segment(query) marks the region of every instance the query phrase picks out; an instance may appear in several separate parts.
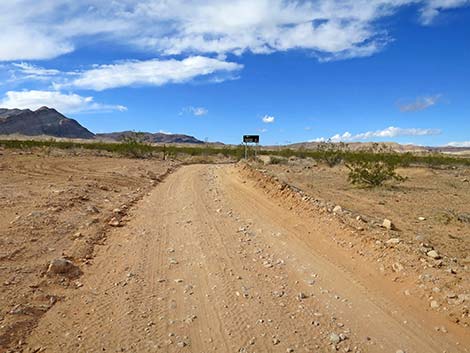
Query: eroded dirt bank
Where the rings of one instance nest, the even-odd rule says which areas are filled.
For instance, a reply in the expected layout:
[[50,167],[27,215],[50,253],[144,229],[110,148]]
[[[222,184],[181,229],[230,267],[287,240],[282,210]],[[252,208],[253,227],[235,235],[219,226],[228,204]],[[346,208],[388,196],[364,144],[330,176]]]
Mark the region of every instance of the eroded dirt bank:
[[[67,300],[68,295],[82,286],[80,274],[87,271],[93,260],[95,245],[105,243],[108,230],[114,226],[122,226],[128,221],[127,213],[149,190],[176,167],[176,163],[171,161],[143,160],[98,156],[80,152],[81,156],[72,156],[61,151],[54,155],[47,154],[43,151],[33,152],[0,151],[0,352],[10,349],[20,351],[25,338],[36,325],[38,321],[49,309],[63,300]],[[48,272],[48,265],[53,259],[69,260],[74,269],[65,275],[54,275]]]

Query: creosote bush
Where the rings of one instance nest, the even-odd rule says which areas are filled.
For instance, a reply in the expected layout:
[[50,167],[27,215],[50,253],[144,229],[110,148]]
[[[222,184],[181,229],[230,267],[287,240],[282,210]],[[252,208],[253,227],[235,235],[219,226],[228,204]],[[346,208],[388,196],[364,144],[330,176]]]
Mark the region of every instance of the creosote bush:
[[[46,140],[0,140],[0,148],[27,150],[35,148],[44,148],[70,150],[90,150],[114,153],[122,156],[138,158],[149,158],[164,155],[175,159],[179,155],[188,155],[192,156],[220,154],[238,161],[244,157],[244,145],[235,146],[187,145],[158,145],[139,140],[140,136],[137,132],[137,140],[130,143],[123,143],[107,142],[98,140],[85,142]],[[400,167],[417,166],[422,166],[436,168],[448,168],[456,166],[463,166],[470,167],[470,158],[463,156],[449,155],[438,153],[418,154],[389,152],[382,149],[378,152],[369,150],[354,151],[338,146],[336,147],[327,147],[332,151],[318,150],[298,150],[287,148],[273,150],[260,148],[258,152],[259,155],[274,155],[286,158],[293,156],[304,158],[312,158],[316,160],[322,160],[329,164],[341,163],[343,161],[351,165],[357,161],[383,161]]]
[[332,143],[329,139],[328,141],[319,143],[317,147],[317,150],[319,154],[320,159],[324,161],[329,167],[333,167],[340,164],[344,159],[344,153],[349,150],[347,145],[343,142],[337,143]]
[[152,148],[149,144],[145,143],[144,134],[139,132],[135,132],[130,135],[124,137],[122,141],[125,150],[125,154],[129,157],[136,158],[146,158],[152,155]]
[[400,176],[395,170],[397,165],[381,160],[376,161],[364,160],[357,160],[350,163],[347,163],[346,166],[349,170],[348,180],[351,184],[370,187],[375,187],[384,185],[385,182],[389,181],[402,182],[406,180],[406,177]]
[[272,165],[279,164],[287,164],[287,159],[282,157],[271,156],[270,159],[269,164],[274,164]]

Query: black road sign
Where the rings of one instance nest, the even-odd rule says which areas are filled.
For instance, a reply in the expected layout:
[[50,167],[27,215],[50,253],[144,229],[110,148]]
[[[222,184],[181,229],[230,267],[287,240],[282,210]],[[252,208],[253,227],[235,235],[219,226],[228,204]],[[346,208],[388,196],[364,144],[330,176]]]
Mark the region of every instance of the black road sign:
[[259,135],[244,135],[243,138],[243,142],[246,143],[259,143]]

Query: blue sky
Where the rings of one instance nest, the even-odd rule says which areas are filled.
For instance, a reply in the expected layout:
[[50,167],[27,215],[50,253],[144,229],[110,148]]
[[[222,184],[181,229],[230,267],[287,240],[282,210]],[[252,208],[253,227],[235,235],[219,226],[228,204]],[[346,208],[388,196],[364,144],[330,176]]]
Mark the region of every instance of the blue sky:
[[305,1],[281,0],[197,0],[193,1],[133,0],[88,0],[77,2],[66,0],[24,0],[1,3],[2,23],[0,58],[0,107],[36,109],[44,105],[50,106],[77,120],[95,133],[125,130],[183,133],[212,141],[239,143],[244,133],[260,134],[263,145],[329,139],[336,141],[393,141],[418,144],[470,146],[470,0],[327,0]]

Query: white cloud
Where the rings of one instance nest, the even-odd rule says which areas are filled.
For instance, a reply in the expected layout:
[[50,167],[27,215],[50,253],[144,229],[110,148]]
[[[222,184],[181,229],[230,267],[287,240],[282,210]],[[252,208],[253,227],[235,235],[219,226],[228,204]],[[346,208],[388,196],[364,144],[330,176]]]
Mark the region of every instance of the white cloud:
[[322,137],[311,140],[314,142],[323,142],[329,140],[332,142],[345,142],[363,140],[370,140],[376,138],[392,138],[402,136],[424,136],[437,135],[441,133],[441,130],[437,129],[408,128],[403,128],[395,127],[391,126],[382,130],[371,131],[355,134],[354,135],[349,132],[345,132],[341,134],[336,134],[328,139]]
[[209,111],[205,108],[203,107],[199,107],[187,106],[189,107],[184,107],[179,114],[181,117],[181,115],[190,114],[196,116],[202,116],[207,115]]
[[202,107],[191,107],[189,108],[193,115],[198,116],[203,116],[207,114],[208,114],[208,110],[206,108]]
[[128,61],[114,64],[98,66],[92,69],[78,73],[76,78],[60,83],[55,83],[55,88],[73,87],[80,89],[90,89],[100,91],[113,88],[129,86],[144,85],[150,85],[159,86],[170,83],[182,83],[187,82],[201,76],[209,76],[213,74],[230,74],[241,69],[243,65],[231,62],[221,61],[217,59],[199,56],[194,56],[179,60],[174,59],[164,60]]
[[399,109],[403,112],[412,112],[417,111],[424,110],[438,103],[438,102],[441,98],[440,94],[437,95],[420,97],[418,97],[414,102],[402,104],[404,103],[399,103]]
[[266,115],[262,118],[262,122],[265,123],[269,124],[270,123],[274,123],[275,119],[275,117],[267,115]]
[[[49,59],[72,52],[74,50],[74,46],[67,40],[62,41],[57,39],[54,35],[49,35],[38,33],[24,27],[6,27],[2,25],[2,31],[0,31],[0,43],[3,43],[0,47],[0,61],[25,60]],[[2,12],[2,21],[6,13]],[[2,6],[0,4],[0,12]]]
[[431,24],[434,20],[439,14],[441,12],[446,10],[453,9],[464,6],[470,5],[470,0],[430,0],[425,2],[424,6],[421,9],[421,20],[422,24],[427,25]]
[[450,142],[446,145],[453,147],[470,147],[470,141],[462,141],[458,142]]
[[131,45],[145,52],[167,55],[184,54],[218,54],[222,58],[229,53],[238,55],[246,51],[257,53],[266,53],[296,49],[306,49],[320,56],[322,60],[338,59],[371,55],[384,47],[391,39],[379,19],[393,15],[402,7],[412,4],[418,5],[420,19],[423,24],[430,24],[440,12],[468,5],[470,0],[255,0],[115,0],[111,1],[95,0],[77,1],[61,0],[0,1],[0,11],[2,18],[0,61],[43,59],[53,58],[73,51],[83,43],[104,42]]
[[51,69],[46,69],[29,63],[23,62],[20,63],[13,63],[12,66],[18,69],[20,73],[21,73],[28,76],[26,77],[49,77],[58,75],[61,73],[59,70]]
[[99,111],[111,111],[115,110],[120,111],[124,111],[128,109],[121,105],[110,105],[98,103],[93,100],[93,97],[85,97],[72,93],[66,94],[56,91],[48,91],[30,90],[28,91],[10,91],[6,92],[5,96],[0,102],[0,107],[13,109],[12,108],[28,109],[35,110],[43,106],[47,106],[55,109],[62,113],[94,112]]

